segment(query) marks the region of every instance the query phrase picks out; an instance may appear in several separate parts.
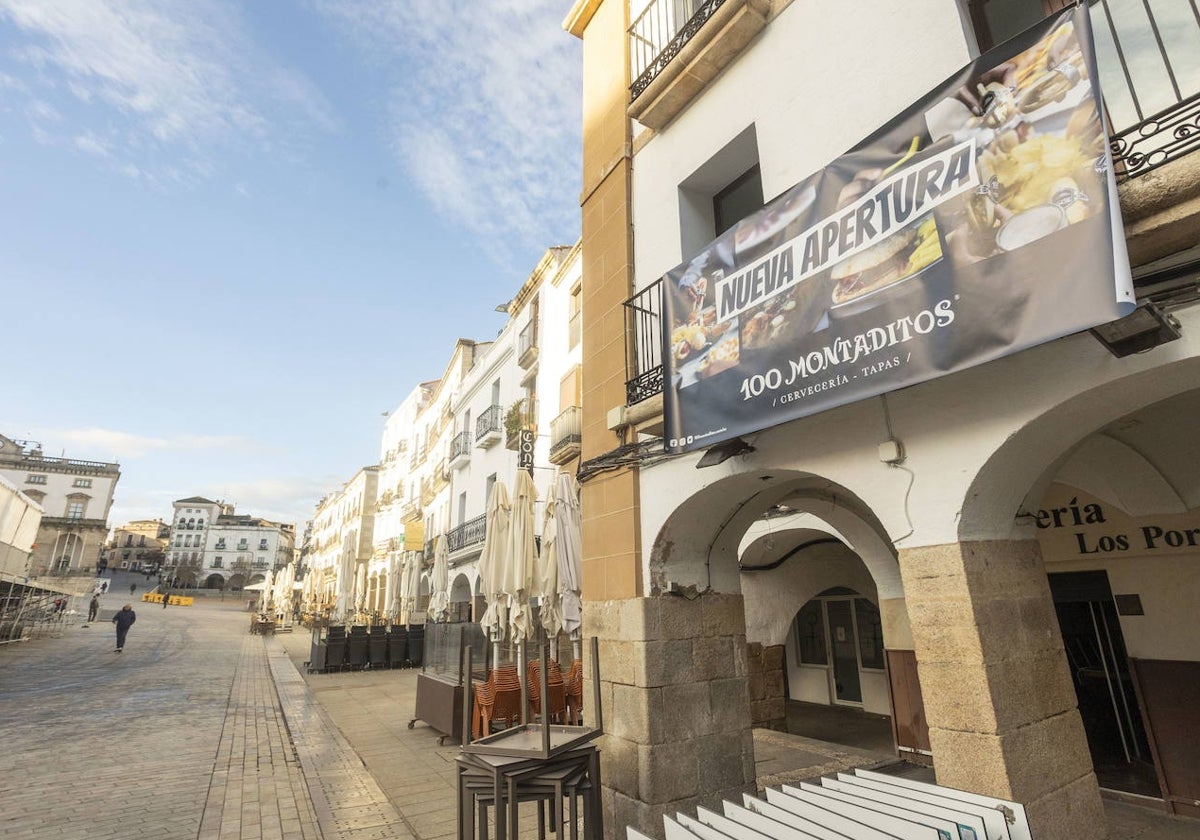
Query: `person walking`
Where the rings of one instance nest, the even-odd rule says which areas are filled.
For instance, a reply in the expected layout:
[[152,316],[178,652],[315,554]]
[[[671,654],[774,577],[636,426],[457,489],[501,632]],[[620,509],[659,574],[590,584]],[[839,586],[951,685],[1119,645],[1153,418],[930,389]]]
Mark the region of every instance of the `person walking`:
[[162,591],[163,600],[162,603],[165,610],[169,603],[170,596],[167,590],[164,588]]
[[98,594],[93,594],[92,598],[89,604],[88,618],[86,622],[90,623],[96,620],[98,613],[100,601],[99,603]]
[[116,647],[114,652],[121,653],[129,630],[136,620],[136,614],[130,604],[125,604],[113,617],[112,621],[116,628]]
[[130,591],[131,597],[135,592],[137,587],[136,583],[131,583],[130,586]]

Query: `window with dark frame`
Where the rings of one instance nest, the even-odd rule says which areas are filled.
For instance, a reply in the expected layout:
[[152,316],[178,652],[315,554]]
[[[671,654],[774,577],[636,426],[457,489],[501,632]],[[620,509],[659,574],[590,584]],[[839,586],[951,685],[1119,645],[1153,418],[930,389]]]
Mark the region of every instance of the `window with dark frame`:
[[798,665],[828,665],[822,601],[813,600],[806,603],[799,611],[795,620]]
[[715,226],[715,235],[720,236],[743,219],[762,209],[764,205],[760,166],[755,164],[712,197]]
[[966,0],[965,5],[980,52],[986,52],[995,46],[1017,35],[1047,17],[1071,5],[1075,0]]

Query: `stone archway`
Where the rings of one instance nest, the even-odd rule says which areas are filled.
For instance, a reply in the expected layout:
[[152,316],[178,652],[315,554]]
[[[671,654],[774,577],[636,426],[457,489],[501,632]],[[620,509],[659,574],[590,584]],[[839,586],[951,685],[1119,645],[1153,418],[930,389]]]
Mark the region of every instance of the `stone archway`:
[[225,586],[225,578],[221,575],[217,573],[212,573],[206,578],[204,587],[208,589],[223,589]]
[[[1051,732],[1051,724],[1035,721],[1043,749],[1054,750],[1066,765],[1068,783],[1039,797],[1052,804],[1096,784],[1163,798],[1178,813],[1200,814],[1200,809],[1186,810],[1200,791],[1200,777],[1184,768],[1197,766],[1195,742],[1163,708],[1195,708],[1200,702],[1200,638],[1187,632],[1200,590],[1194,577],[1183,570],[1192,557],[1172,556],[1160,535],[1174,523],[1186,534],[1200,512],[1200,445],[1194,434],[1196,412],[1200,409],[1200,359],[1190,359],[1142,372],[1080,393],[1032,419],[993,453],[975,477],[963,514],[964,534],[997,535],[1007,526],[1029,562],[1029,590],[1038,589],[1038,610],[1022,604],[1020,612],[1026,627],[1048,625],[1045,659],[1059,663],[1053,672],[1041,667],[1036,689],[1042,694],[1056,693],[1068,710],[1061,715],[1075,732]],[[1105,674],[1099,687],[1081,676],[1089,637],[1103,639],[1093,648],[1105,651]],[[1118,612],[1115,604],[1122,591],[1137,596],[1136,615]],[[998,556],[995,539],[971,543],[993,564]],[[1142,739],[1143,728],[1163,749],[1151,751]],[[1029,671],[1035,671],[1037,647],[1030,644]],[[1122,710],[1119,724],[1107,716],[1113,707]],[[1182,537],[1173,548],[1190,550]]]
[[468,621],[471,617],[472,588],[470,579],[467,574],[460,572],[455,577],[450,587],[449,599],[452,618],[459,621]]
[[244,574],[236,573],[229,578],[227,586],[229,590],[236,592],[242,590],[247,584]]

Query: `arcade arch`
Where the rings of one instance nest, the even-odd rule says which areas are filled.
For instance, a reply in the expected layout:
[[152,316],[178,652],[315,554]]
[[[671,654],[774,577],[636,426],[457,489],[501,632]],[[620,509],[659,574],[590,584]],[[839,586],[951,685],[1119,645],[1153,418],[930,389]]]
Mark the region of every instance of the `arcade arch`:
[[[896,552],[878,519],[852,492],[824,477],[795,471],[751,472],[719,479],[681,502],[661,528],[650,557],[649,573],[652,586],[661,591],[737,593],[743,597],[745,638],[754,650],[763,645],[763,678],[752,677],[752,724],[782,727],[788,701],[850,706],[889,717],[893,711],[883,649],[914,656]],[[803,659],[799,617],[814,615],[819,615],[822,656]],[[891,743],[889,723],[882,720],[876,743]],[[927,750],[927,743],[902,743],[905,748]],[[783,673],[771,672],[777,662]]]
[[1112,385],[1086,391],[1037,417],[997,450],[974,480],[962,527],[971,532],[995,532],[1007,520],[1038,543],[1066,672],[1087,739],[1088,754],[1101,787],[1162,799],[1175,811],[1200,817],[1200,811],[1183,804],[1200,794],[1200,751],[1190,734],[1191,726],[1170,710],[1200,707],[1200,632],[1193,619],[1200,596],[1200,443],[1193,431],[1200,407],[1200,366],[1190,359],[1118,381],[1122,398],[1114,401]]
[[221,575],[217,573],[212,573],[205,579],[205,588],[210,589],[223,589],[225,586],[225,578]]

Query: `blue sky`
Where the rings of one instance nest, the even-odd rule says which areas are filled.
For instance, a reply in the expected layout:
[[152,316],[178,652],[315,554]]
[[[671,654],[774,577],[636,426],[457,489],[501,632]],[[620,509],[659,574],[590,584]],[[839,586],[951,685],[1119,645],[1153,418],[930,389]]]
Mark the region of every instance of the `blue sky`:
[[580,44],[561,29],[567,0],[84,0],[0,0],[0,302],[4,327],[0,432],[42,442],[48,454],[121,461],[123,473],[110,521],[169,515],[171,499],[197,494],[234,500],[240,511],[304,522],[317,498],[377,458],[383,417],[416,383],[440,375],[456,337],[489,338],[504,322],[493,308],[515,292],[547,246],[573,243],[579,230]]

